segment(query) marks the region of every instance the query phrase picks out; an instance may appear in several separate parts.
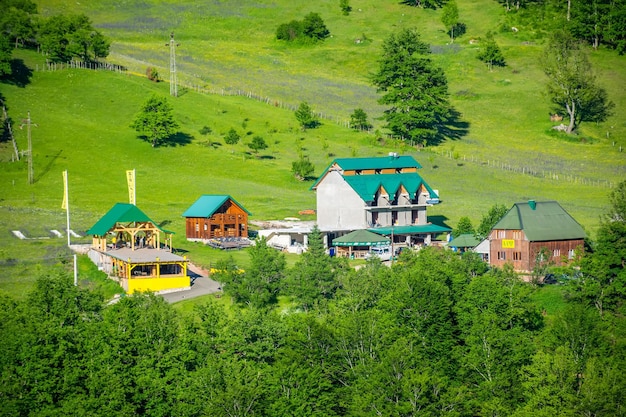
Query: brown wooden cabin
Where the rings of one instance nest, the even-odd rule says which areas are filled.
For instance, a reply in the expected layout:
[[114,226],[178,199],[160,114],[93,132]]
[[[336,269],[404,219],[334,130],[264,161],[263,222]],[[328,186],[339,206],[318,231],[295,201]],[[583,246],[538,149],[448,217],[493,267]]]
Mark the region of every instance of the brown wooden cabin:
[[531,200],[526,203],[516,203],[493,228],[490,234],[490,264],[496,266],[502,266],[507,263],[513,264],[514,270],[521,272],[531,272],[538,262],[545,262],[549,264],[558,266],[567,264],[575,257],[576,251],[582,251],[584,247],[584,239],[586,235],[582,227],[555,201],[536,202]]
[[250,214],[244,207],[228,195],[202,195],[197,201],[182,214],[186,219],[186,234],[187,240],[194,241],[206,241],[211,239],[229,237],[248,237],[248,217]]

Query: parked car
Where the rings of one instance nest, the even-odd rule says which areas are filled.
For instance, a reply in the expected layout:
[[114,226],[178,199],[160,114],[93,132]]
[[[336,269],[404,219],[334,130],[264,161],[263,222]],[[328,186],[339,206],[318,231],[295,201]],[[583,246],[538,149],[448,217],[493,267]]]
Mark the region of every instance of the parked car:
[[400,246],[396,248],[395,247],[394,254],[396,257],[400,256],[401,253],[410,251],[412,249],[406,246]]
[[365,258],[368,259],[375,257],[376,257],[383,261],[387,261],[391,260],[392,255],[390,246],[381,246],[379,247],[372,247],[368,253],[366,253]]

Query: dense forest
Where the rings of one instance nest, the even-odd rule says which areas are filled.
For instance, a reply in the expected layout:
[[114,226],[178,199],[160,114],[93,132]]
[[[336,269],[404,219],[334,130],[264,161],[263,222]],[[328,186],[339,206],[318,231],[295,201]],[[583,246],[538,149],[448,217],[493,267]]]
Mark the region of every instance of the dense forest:
[[[547,309],[532,296],[542,287],[521,280],[512,269],[490,269],[473,253],[460,254],[434,247],[403,254],[390,268],[374,260],[356,271],[325,255],[318,235],[313,235],[310,249],[292,269],[286,270],[282,255],[262,244],[252,254],[252,267],[244,272],[224,269],[227,293],[232,295],[230,306],[210,298],[190,314],[180,312],[156,295],[144,294],[125,297],[110,306],[96,293],[73,285],[70,276],[61,269],[43,272],[30,296],[23,301],[0,297],[0,415],[303,416],[625,416],[626,321],[624,317],[626,280],[626,182],[622,182],[610,195],[611,204],[598,236],[573,268],[561,271],[560,298]],[[290,308],[277,307],[275,295],[293,300]]]

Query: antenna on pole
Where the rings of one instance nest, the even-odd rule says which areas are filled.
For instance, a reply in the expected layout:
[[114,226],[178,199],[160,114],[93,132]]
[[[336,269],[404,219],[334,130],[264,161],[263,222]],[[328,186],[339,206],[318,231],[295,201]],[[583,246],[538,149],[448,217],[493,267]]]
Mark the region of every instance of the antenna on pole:
[[177,85],[176,64],[176,47],[181,44],[176,43],[174,39],[174,35],[173,31],[170,35],[170,43],[165,45],[170,47],[170,95],[177,97]]
[[23,123],[19,126],[21,130],[25,124],[27,127],[28,151],[27,149],[28,157],[28,183],[33,185],[34,181],[34,175],[32,155],[31,125],[37,127],[37,124],[32,123],[30,115],[30,111],[28,111],[28,117],[21,122]]

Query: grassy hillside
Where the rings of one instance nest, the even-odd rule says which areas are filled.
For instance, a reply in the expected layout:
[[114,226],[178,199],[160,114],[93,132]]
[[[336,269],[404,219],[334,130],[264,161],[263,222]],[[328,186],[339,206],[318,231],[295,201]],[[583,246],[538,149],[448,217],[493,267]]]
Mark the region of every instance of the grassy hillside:
[[[142,141],[129,126],[142,103],[154,92],[168,96],[170,86],[133,75],[82,70],[35,71],[26,87],[0,83],[0,92],[12,117],[19,149],[26,149],[26,131],[17,128],[29,110],[36,125],[32,130],[36,184],[28,185],[26,161],[11,162],[11,145],[0,143],[0,264],[13,268],[21,262],[20,273],[9,278],[0,267],[0,288],[14,290],[30,280],[39,259],[50,263],[66,261],[62,238],[19,242],[9,231],[22,229],[30,236],[48,236],[51,228],[63,230],[66,216],[60,207],[63,189],[61,171],[69,170],[73,229],[85,231],[117,201],[128,201],[124,170],[137,169],[137,204],[153,218],[176,232],[175,245],[187,250],[194,260],[205,264],[225,255],[184,241],[183,211],[202,193],[230,193],[253,213],[253,221],[299,215],[297,211],[316,207],[310,182],[298,182],[289,172],[299,153],[309,154],[318,175],[334,157],[386,155],[390,151],[411,154],[423,165],[422,176],[441,193],[443,203],[429,211],[454,226],[461,216],[469,216],[476,225],[492,204],[510,204],[527,199],[556,199],[593,235],[606,205],[607,185],[626,178],[626,159],[618,146],[626,147],[624,58],[602,50],[591,57],[616,106],[616,115],[603,125],[585,125],[580,136],[570,139],[550,133],[549,106],[542,92],[544,79],[536,64],[541,45],[531,32],[500,32],[497,37],[510,66],[490,73],[475,57],[476,47],[467,41],[506,22],[497,2],[486,0],[458,1],[462,20],[468,24],[468,34],[448,46],[438,12],[409,8],[393,2],[351,1],[354,10],[349,17],[341,16],[337,1],[322,1],[308,7],[284,1],[264,2],[212,2],[205,4],[145,0],[141,3],[97,0],[89,2],[39,1],[43,15],[58,11],[86,12],[113,41],[111,60],[142,74],[148,64],[160,66],[165,79],[168,55],[165,43],[173,29],[179,42],[179,78],[220,92],[222,88],[247,89],[274,99],[268,104],[242,97],[198,93],[184,88],[178,98],[169,98],[181,127],[180,146],[154,148]],[[419,27],[449,77],[453,103],[469,124],[469,135],[432,149],[421,150],[346,129],[327,119],[319,129],[301,132],[291,110],[272,105],[276,102],[294,104],[307,99],[315,109],[346,120],[355,107],[365,108],[370,117],[380,115],[375,92],[368,82],[368,74],[375,69],[381,42],[392,30],[409,25]],[[334,37],[316,47],[288,47],[272,39],[277,24],[302,17],[310,11],[320,12]],[[255,135],[261,135],[270,146],[256,158],[245,145]],[[32,68],[41,68],[45,57],[20,50],[15,55]],[[242,142],[233,147],[224,144],[223,137],[232,126],[242,135]],[[205,137],[198,132],[206,125],[214,132]],[[240,264],[248,261],[243,253],[234,254]]]

